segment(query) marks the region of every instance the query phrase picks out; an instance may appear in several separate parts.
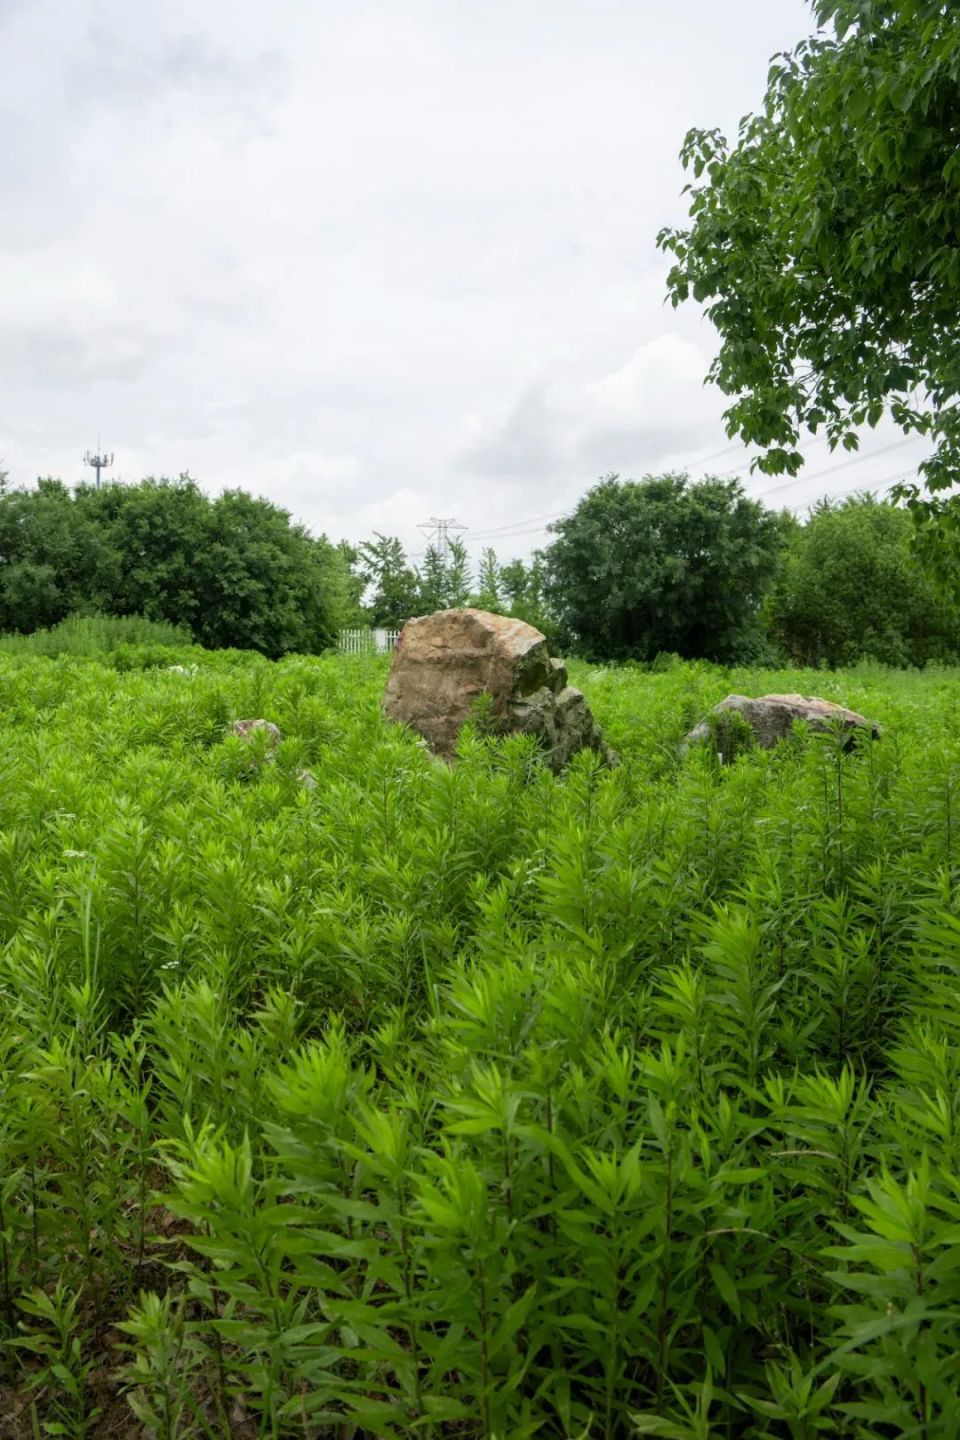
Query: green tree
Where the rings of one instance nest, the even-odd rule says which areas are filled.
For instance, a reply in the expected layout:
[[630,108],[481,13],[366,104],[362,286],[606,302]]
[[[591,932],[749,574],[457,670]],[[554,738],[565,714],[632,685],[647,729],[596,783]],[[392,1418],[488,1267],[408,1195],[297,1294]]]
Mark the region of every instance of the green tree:
[[476,590],[469,603],[477,608],[496,613],[500,612],[504,605],[504,597],[501,591],[501,569],[495,552],[492,547],[483,547],[478,569]]
[[136,614],[188,626],[201,644],[255,649],[274,657],[291,650],[316,651],[332,643],[348,597],[347,560],[324,537],[315,538],[271,502],[234,490],[211,501],[186,474],[175,481],[148,479],[136,485],[79,486],[72,494],[60,481],[42,478],[34,489],[0,491],[0,628],[30,630],[57,622],[68,614],[96,611],[118,616]]
[[445,600],[447,608],[460,608],[468,603],[472,583],[466,546],[462,540],[452,539],[449,544],[446,559],[445,572]]
[[840,666],[869,658],[893,665],[920,665],[930,660],[954,660],[960,650],[960,631],[956,610],[941,599],[910,544],[912,525],[906,510],[865,496],[838,502],[822,501],[791,538],[783,567],[764,609],[770,634],[791,660],[798,664]]
[[518,558],[501,567],[500,581],[509,609],[509,615],[523,620],[539,629],[550,638],[555,638],[558,632],[557,623],[546,598],[546,568],[544,552],[535,551],[528,565]]
[[418,609],[415,613],[428,614],[438,610],[463,607],[469,599],[471,581],[466,547],[461,540],[451,540],[445,551],[434,545],[428,546],[418,576]]
[[[342,618],[344,567],[342,556],[325,537],[312,537],[302,526],[292,523],[289,514],[265,499],[237,490],[223,493],[210,505],[206,530],[206,549],[199,568],[197,589],[205,605],[193,628],[199,643],[213,648],[234,647],[255,649],[273,658],[292,651],[316,652],[333,644]],[[169,614],[157,618],[176,619]]]
[[337,543],[336,548],[343,564],[341,607],[343,617],[342,624],[350,626],[359,626],[368,623],[369,616],[363,604],[363,598],[367,585],[362,569],[359,549],[346,541],[342,540]]
[[[120,572],[120,559],[107,528],[85,512],[62,482],[51,477],[41,477],[33,489],[4,488],[0,493],[0,628],[24,630],[54,623],[74,612],[103,608],[115,592]],[[30,588],[36,583],[37,610],[32,610],[29,599]],[[48,572],[42,583],[35,569]],[[12,567],[21,567],[16,579]]]
[[635,482],[608,476],[585,495],[572,515],[550,527],[557,537],[546,551],[547,597],[561,624],[564,637],[592,659],[652,658],[660,651],[724,661],[750,657],[762,642],[758,622],[759,604],[775,573],[783,542],[781,518],[745,496],[738,481],[713,479],[691,484],[685,475],[667,474]]
[[662,231],[658,243],[675,257],[668,284],[674,305],[691,296],[705,305],[722,341],[709,375],[733,401],[725,414],[729,433],[763,448],[760,470],[796,474],[803,462],[797,447],[800,430],[826,431],[831,444],[856,449],[856,427],[876,424],[885,412],[905,431],[929,433],[936,451],[921,467],[928,495],[906,486],[919,519],[947,517],[951,536],[960,526],[960,502],[940,495],[960,476],[960,132],[960,7],[937,0],[813,0],[814,15],[822,31],[773,63],[762,111],[745,117],[732,147],[716,130],[692,130],[686,137],[681,160],[693,173],[689,229]]
[[446,579],[446,564],[441,550],[437,546],[429,545],[424,553],[423,560],[417,575],[418,585],[418,613],[427,614],[447,608],[446,599],[447,588]]
[[387,536],[375,532],[375,540],[362,542],[358,548],[360,574],[365,584],[371,591],[368,606],[369,621],[374,625],[397,628],[403,625],[408,618],[421,613],[418,580],[417,574],[408,563],[400,538]]
[[57,575],[53,566],[25,561],[17,561],[3,567],[0,583],[0,601],[7,628],[20,632],[52,626],[62,618],[64,613],[63,598],[57,582]]
[[88,485],[78,487],[69,511],[82,519],[87,530],[109,538],[116,569],[92,597],[106,613],[122,615],[139,614],[151,619],[175,621],[197,634],[213,599],[197,581],[208,564],[211,501],[186,474],[175,481],[148,479],[137,485],[108,484],[99,489]]

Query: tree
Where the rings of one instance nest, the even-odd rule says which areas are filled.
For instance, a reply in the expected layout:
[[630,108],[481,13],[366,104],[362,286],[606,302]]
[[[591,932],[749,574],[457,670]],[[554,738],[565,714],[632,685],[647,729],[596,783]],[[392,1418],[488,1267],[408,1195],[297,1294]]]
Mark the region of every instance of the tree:
[[722,339],[709,376],[733,400],[726,412],[728,432],[765,450],[757,464],[763,472],[797,474],[803,460],[796,447],[801,429],[825,430],[832,446],[857,447],[856,428],[889,414],[903,430],[930,434],[935,454],[920,467],[928,494],[905,487],[919,519],[945,518],[952,533],[960,526],[960,504],[941,495],[960,475],[960,47],[960,8],[943,0],[812,0],[821,32],[772,64],[763,110],[744,119],[733,147],[716,131],[691,130],[681,152],[684,166],[693,170],[689,230],[663,230],[658,243],[675,257],[667,285],[675,305],[691,296],[704,304]]
[[437,546],[429,545],[424,553],[422,564],[417,574],[418,588],[417,614],[428,614],[448,607],[446,603],[446,566],[443,554]]
[[64,606],[54,567],[47,564],[37,564],[26,561],[18,561],[3,567],[0,582],[0,602],[8,628],[19,631],[50,627],[64,617]]
[[315,651],[332,643],[348,596],[347,560],[323,537],[313,537],[271,502],[234,490],[211,501],[188,475],[175,481],[148,479],[136,485],[79,486],[72,494],[59,480],[41,479],[35,489],[0,491],[0,629],[32,630],[83,610],[118,615],[139,614],[188,626],[202,645],[258,649],[272,658],[292,650]]
[[504,598],[501,592],[501,569],[495,552],[492,547],[483,547],[477,575],[477,586],[475,594],[470,598],[470,603],[477,608],[496,613],[500,612],[504,604]]
[[367,583],[362,572],[360,551],[346,540],[340,540],[336,547],[342,561],[342,593],[340,606],[343,618],[342,623],[348,626],[361,626],[366,624],[368,618],[363,606],[363,595],[367,587]]
[[438,610],[463,607],[468,601],[471,583],[466,547],[461,540],[451,540],[445,551],[434,545],[428,546],[418,575],[419,607],[415,613],[428,614]]
[[543,552],[538,550],[533,555],[528,565],[521,560],[515,559],[502,567],[500,575],[501,584],[509,606],[509,614],[534,626],[552,639],[557,635],[556,619],[549,607],[546,597],[546,566]]
[[399,628],[411,616],[420,613],[418,577],[408,563],[400,538],[385,536],[376,531],[374,541],[363,541],[359,547],[360,573],[367,586],[373,586],[369,606],[369,616],[372,625]]
[[[24,630],[52,624],[77,611],[103,608],[115,591],[122,563],[106,528],[76,505],[66,485],[51,477],[41,477],[33,490],[4,487],[0,494],[0,628]],[[31,591],[37,597],[35,610],[30,602]],[[47,572],[41,583],[37,570]]]
[[894,665],[920,665],[929,660],[954,660],[960,651],[960,629],[956,610],[940,598],[910,544],[912,521],[904,509],[865,496],[838,502],[822,501],[791,537],[781,572],[764,608],[770,634],[793,662],[800,664],[842,666],[867,658]]
[[196,592],[204,598],[200,616],[193,626],[197,641],[212,648],[233,647],[255,649],[273,659],[290,652],[316,652],[334,644],[342,616],[339,608],[345,591],[343,557],[325,537],[312,537],[302,526],[292,523],[288,513],[264,498],[235,490],[222,493],[210,506],[205,527],[205,549],[198,568]]
[[783,543],[780,517],[745,496],[738,481],[710,479],[692,485],[684,474],[668,474],[635,482],[609,476],[588,492],[571,515],[550,527],[557,537],[546,551],[547,595],[568,637],[589,659],[651,658],[663,651],[724,661],[750,657],[761,643],[757,617],[760,602],[775,573]]
[[466,546],[462,540],[454,539],[449,542],[446,559],[445,590],[445,603],[447,608],[461,608],[467,604],[472,583]]

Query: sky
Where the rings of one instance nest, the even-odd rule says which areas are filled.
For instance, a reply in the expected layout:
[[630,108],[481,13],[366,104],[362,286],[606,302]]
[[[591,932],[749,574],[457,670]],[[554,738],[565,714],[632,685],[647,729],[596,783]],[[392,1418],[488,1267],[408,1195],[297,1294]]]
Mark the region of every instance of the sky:
[[811,31],[804,0],[274,0],[0,0],[4,84],[0,100],[0,461],[16,485],[50,473],[76,483],[100,433],[118,479],[189,472],[211,493],[239,486],[267,496],[334,541],[395,533],[416,554],[431,516],[456,518],[473,553],[490,543],[505,560],[546,542],[547,526],[608,471],[631,477],[684,467],[693,476],[742,471],[748,492],[801,510],[819,495],[881,486],[914,469],[923,444],[886,429],[869,435],[855,462],[812,440],[801,480],[748,475],[749,454],[725,437],[721,395],[702,383],[717,341],[697,307],[664,304],[667,262],[655,246],[660,227],[685,221],[679,148],[690,125],[717,126],[727,134],[762,100],[769,58]]

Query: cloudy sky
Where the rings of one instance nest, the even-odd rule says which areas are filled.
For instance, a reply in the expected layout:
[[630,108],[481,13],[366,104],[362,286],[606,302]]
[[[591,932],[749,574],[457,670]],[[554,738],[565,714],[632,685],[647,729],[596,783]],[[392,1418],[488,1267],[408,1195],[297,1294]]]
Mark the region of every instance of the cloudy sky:
[[[664,307],[665,262],[654,246],[659,227],[684,220],[678,149],[689,125],[718,125],[727,132],[762,98],[768,58],[810,31],[804,0],[275,0],[0,0],[4,84],[0,100],[0,458],[17,484],[49,472],[75,482],[99,429],[123,480],[187,470],[212,492],[237,484],[267,495],[334,539],[388,531],[419,549],[418,524],[437,514],[461,521],[474,548],[492,542],[505,559],[544,541],[543,527],[607,470],[635,476],[668,466],[721,472],[744,467],[747,456],[724,437],[720,398],[701,384],[715,340],[695,307]],[[899,477],[921,453],[888,432],[870,436],[856,465],[813,443],[803,482],[789,486],[757,475],[747,487],[781,505]]]

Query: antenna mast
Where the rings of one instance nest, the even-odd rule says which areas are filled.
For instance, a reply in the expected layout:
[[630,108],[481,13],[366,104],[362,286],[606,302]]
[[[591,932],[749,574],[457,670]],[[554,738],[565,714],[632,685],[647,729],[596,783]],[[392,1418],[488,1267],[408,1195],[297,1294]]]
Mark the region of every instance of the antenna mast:
[[114,456],[112,452],[108,455],[100,450],[100,438],[98,433],[98,444],[96,452],[91,453],[88,449],[83,458],[83,463],[93,468],[96,473],[96,488],[99,489],[101,484],[101,470],[107,468],[113,464]]

